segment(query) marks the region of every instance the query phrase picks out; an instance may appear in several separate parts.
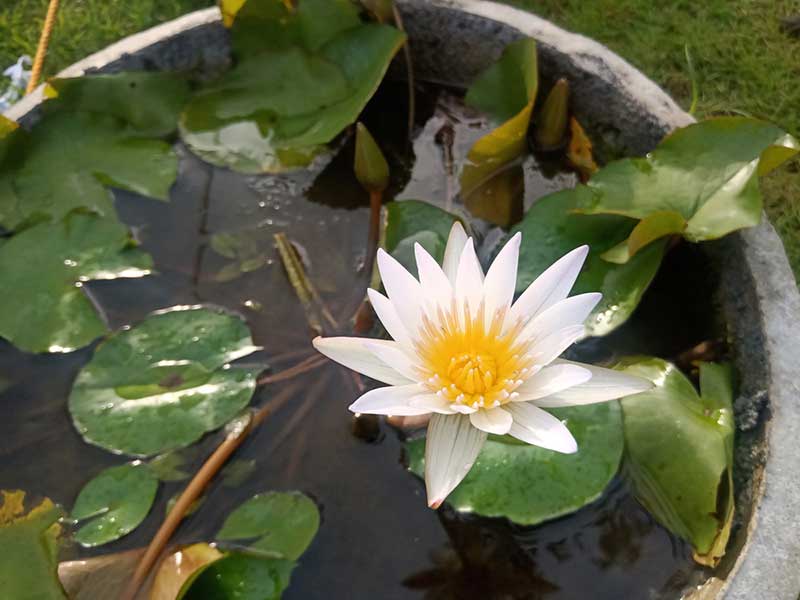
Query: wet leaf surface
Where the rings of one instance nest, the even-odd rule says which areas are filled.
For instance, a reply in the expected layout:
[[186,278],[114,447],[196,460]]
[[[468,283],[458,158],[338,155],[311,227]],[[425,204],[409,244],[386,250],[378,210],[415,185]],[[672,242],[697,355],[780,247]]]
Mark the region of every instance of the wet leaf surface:
[[735,427],[732,407],[733,395],[732,371],[728,364],[700,363],[700,395],[691,382],[672,364],[657,358],[642,358],[621,363],[618,367],[626,372],[651,379],[656,387],[652,390],[622,400],[627,458],[627,473],[633,483],[635,495],[660,523],[677,535],[691,542],[695,550],[695,560],[705,565],[714,566],[724,554],[733,517],[733,439]]
[[61,510],[46,498],[36,505],[25,510],[25,492],[20,490],[1,490],[2,504],[0,504],[0,547],[2,551],[0,562],[0,588],[4,597],[21,599],[28,598],[40,600],[65,600],[66,597],[57,577],[57,541],[61,528],[57,521],[62,515]]
[[[553,414],[564,421],[578,442],[578,453],[567,455],[520,443],[506,437],[493,437],[488,440],[468,475],[446,501],[458,511],[475,513],[489,517],[505,517],[520,525],[533,525],[571,513],[600,497],[606,487],[617,472],[623,449],[621,412],[617,401],[591,405],[550,410]],[[424,470],[425,439],[419,439],[408,443],[410,468],[421,477]]]
[[175,600],[186,582],[197,570],[225,556],[220,551],[206,543],[196,543],[183,548],[167,556],[159,566],[150,591],[149,600]]
[[128,534],[140,524],[148,514],[153,503],[158,486],[158,479],[146,464],[136,462],[109,468],[101,472],[84,486],[76,500],[71,515],[78,523],[86,521],[76,532],[74,536],[75,540],[85,547],[94,547],[116,540]]
[[0,330],[0,334],[21,349],[31,352],[67,351],[84,346],[108,330],[103,317],[87,295],[84,285],[85,281],[140,277],[148,274],[152,264],[148,255],[136,249],[126,228],[117,222],[85,214],[74,214],[58,224],[42,223],[15,235],[0,247]]
[[92,360],[79,373],[70,395],[69,408],[75,426],[87,441],[114,452],[147,456],[186,446],[200,438],[204,433],[218,428],[231,419],[247,405],[255,388],[255,376],[261,369],[227,366],[232,361],[255,351],[247,326],[240,318],[214,309],[195,306],[174,308],[154,313],[134,328],[117,332],[98,348]]
[[590,193],[586,187],[582,186],[571,190],[565,190],[540,199],[529,209],[521,223],[511,230],[522,232],[517,285],[517,293],[522,292],[539,275],[559,258],[576,247],[586,244],[590,245],[590,252],[572,293],[601,292],[604,296],[586,323],[587,334],[595,336],[605,335],[624,323],[635,309],[661,264],[665,246],[663,240],[649,245],[625,264],[615,264],[603,259],[601,255],[626,239],[636,223],[630,218],[613,215],[586,216],[572,213],[573,208]]
[[239,600],[279,600],[283,592],[288,586],[294,563],[287,560],[240,552],[231,552],[203,568],[187,581],[177,600],[202,600],[235,598]]
[[296,560],[307,549],[319,528],[320,520],[319,510],[309,497],[299,492],[270,492],[254,496],[232,512],[225,521],[217,536],[219,540],[227,541],[259,538],[248,545],[250,548],[281,556],[290,560]]
[[180,120],[181,137],[194,152],[211,163],[250,173],[273,172],[305,165],[347,126],[353,123],[381,81],[391,59],[405,40],[404,34],[391,26],[361,23],[356,6],[349,1],[307,0],[291,11],[279,0],[250,0],[236,15],[232,30],[232,42],[238,61],[232,70],[196,94],[185,109]]
[[800,142],[773,125],[756,119],[740,117],[718,117],[679,129],[664,139],[654,151],[644,158],[624,159],[610,163],[591,178],[587,185],[592,194],[584,194],[577,209],[588,214],[617,214],[639,219],[657,218],[660,226],[647,228],[650,233],[629,243],[629,255],[633,254],[647,242],[669,233],[678,234],[693,242],[716,239],[735,230],[756,225],[761,220],[762,202],[757,178],[768,173],[800,151]]

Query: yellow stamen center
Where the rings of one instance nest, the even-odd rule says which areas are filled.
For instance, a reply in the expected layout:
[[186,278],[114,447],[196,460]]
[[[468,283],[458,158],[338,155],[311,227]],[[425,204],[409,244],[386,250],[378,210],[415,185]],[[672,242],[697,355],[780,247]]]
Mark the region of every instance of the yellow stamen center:
[[529,344],[520,342],[518,338],[523,323],[518,323],[504,331],[505,310],[497,311],[487,327],[482,303],[473,316],[465,304],[460,314],[454,301],[449,310],[439,308],[436,323],[425,314],[416,348],[424,366],[426,385],[435,393],[452,403],[476,408],[497,406],[512,401],[518,394],[514,391],[531,373],[532,362],[530,355],[526,353]]

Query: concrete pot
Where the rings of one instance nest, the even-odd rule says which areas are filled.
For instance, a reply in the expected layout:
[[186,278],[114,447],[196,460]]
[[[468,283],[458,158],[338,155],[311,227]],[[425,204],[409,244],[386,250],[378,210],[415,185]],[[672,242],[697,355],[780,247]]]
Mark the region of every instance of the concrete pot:
[[[800,487],[794,481],[800,470],[800,453],[796,450],[800,432],[800,362],[800,296],[779,238],[765,218],[761,225],[702,246],[721,276],[717,295],[726,322],[742,384],[736,407],[738,431],[736,455],[738,524],[726,558],[709,581],[691,594],[692,598],[796,600],[800,594],[800,539],[794,528],[800,519]],[[693,121],[660,88],[609,49],[582,36],[569,33],[533,15],[506,6],[477,0],[396,0],[409,35],[417,78],[463,87],[500,55],[507,42],[527,35],[538,40],[543,77],[566,76],[573,90],[573,109],[594,135],[632,155],[647,153],[668,132]],[[87,72],[153,69],[218,71],[230,61],[228,39],[216,7],[190,14],[125,39],[65,69],[60,76],[77,76]],[[7,111],[5,116],[26,124],[34,123],[43,94],[41,88]]]

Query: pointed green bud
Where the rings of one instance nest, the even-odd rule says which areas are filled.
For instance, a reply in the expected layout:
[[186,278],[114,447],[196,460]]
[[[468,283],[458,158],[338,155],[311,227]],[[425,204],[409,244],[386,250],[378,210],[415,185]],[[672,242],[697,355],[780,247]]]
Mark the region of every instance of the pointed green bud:
[[562,78],[558,80],[548,95],[540,112],[535,131],[535,138],[537,146],[543,150],[550,150],[559,147],[565,140],[568,123],[568,107],[569,85],[566,79]]
[[356,126],[356,141],[354,167],[355,173],[359,182],[367,191],[376,192],[385,190],[389,182],[389,168],[385,158],[374,139],[365,126],[359,122]]

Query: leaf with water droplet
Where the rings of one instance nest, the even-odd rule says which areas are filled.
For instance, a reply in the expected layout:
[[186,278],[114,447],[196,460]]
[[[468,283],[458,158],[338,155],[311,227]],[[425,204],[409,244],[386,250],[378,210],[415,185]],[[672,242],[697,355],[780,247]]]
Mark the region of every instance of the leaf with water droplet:
[[229,552],[222,558],[212,562],[198,570],[186,582],[175,600],[199,600],[220,599],[255,600],[280,600],[283,591],[288,587],[292,571],[295,565],[292,561],[243,552]]
[[258,538],[249,545],[252,549],[278,555],[291,560],[297,559],[307,549],[319,528],[320,518],[319,512],[314,502],[301,492],[269,492],[262,494],[257,494],[241,505],[228,516],[218,534],[217,539],[225,541]]
[[117,222],[92,215],[75,213],[56,224],[42,223],[16,234],[0,248],[0,335],[21,349],[31,352],[57,352],[70,351],[83,346],[107,332],[107,326],[83,288],[85,281],[141,277],[148,274],[152,265],[150,257],[136,248],[126,228]]
[[[470,472],[448,498],[447,502],[458,511],[475,513],[489,517],[505,517],[518,524],[533,525],[568,514],[599,498],[618,470],[623,450],[623,437],[620,406],[616,401],[591,405],[548,410],[565,422],[578,443],[578,453],[564,454],[525,444],[507,443],[505,439],[488,439]],[[410,470],[423,477],[425,439],[411,441],[407,446]]]
[[74,539],[84,547],[93,547],[116,540],[128,534],[140,524],[148,514],[153,503],[158,486],[158,479],[145,463],[135,462],[105,469],[83,487],[76,500],[71,515],[78,523],[89,520],[77,530]]
[[114,452],[142,456],[149,456],[190,445],[208,431],[219,428],[237,415],[248,403],[254,391],[256,375],[262,369],[238,367],[229,363],[256,350],[247,327],[241,318],[218,309],[198,306],[179,306],[153,313],[140,324],[116,333],[98,347],[92,359],[77,376],[69,400],[69,409],[75,426],[87,441]]
[[700,363],[700,394],[689,381],[674,365],[660,359],[646,357],[622,361],[617,368],[631,374],[650,379],[655,385],[653,390],[623,399],[622,403],[628,468],[626,472],[633,484],[635,495],[661,524],[693,545],[695,560],[704,565],[715,566],[723,555],[729,538],[734,509],[733,486],[733,440],[735,429],[732,404],[734,395],[732,368],[726,364]]
[[392,58],[405,41],[405,34],[391,26],[360,22],[357,7],[348,0],[306,0],[290,11],[280,0],[249,1],[237,12],[231,32],[234,52],[238,60],[236,66],[222,77],[196,93],[183,112],[179,125],[182,138],[192,151],[211,163],[246,172],[273,172],[308,164],[332,139],[355,120],[377,88]]
[[161,562],[153,582],[150,593],[149,600],[175,600],[183,586],[201,569],[224,556],[220,551],[206,543],[196,543],[183,548],[169,555]]
[[62,530],[57,520],[62,516],[61,509],[46,497],[39,504],[25,511],[25,492],[20,490],[0,490],[2,501],[0,505],[0,547],[2,551],[0,562],[0,588],[5,598],[35,598],[39,600],[67,600],[59,583],[56,572],[57,568],[57,540]]
[[586,322],[587,335],[604,336],[624,323],[634,311],[660,266],[665,247],[664,239],[649,245],[625,264],[613,264],[600,256],[626,239],[635,225],[635,221],[625,217],[610,215],[587,216],[573,213],[572,209],[590,192],[584,185],[574,189],[566,190],[541,198],[530,208],[523,219],[510,233],[522,232],[516,292],[520,293],[561,256],[582,245],[588,244],[590,251],[585,264],[572,291],[573,294],[600,291],[604,296]]

